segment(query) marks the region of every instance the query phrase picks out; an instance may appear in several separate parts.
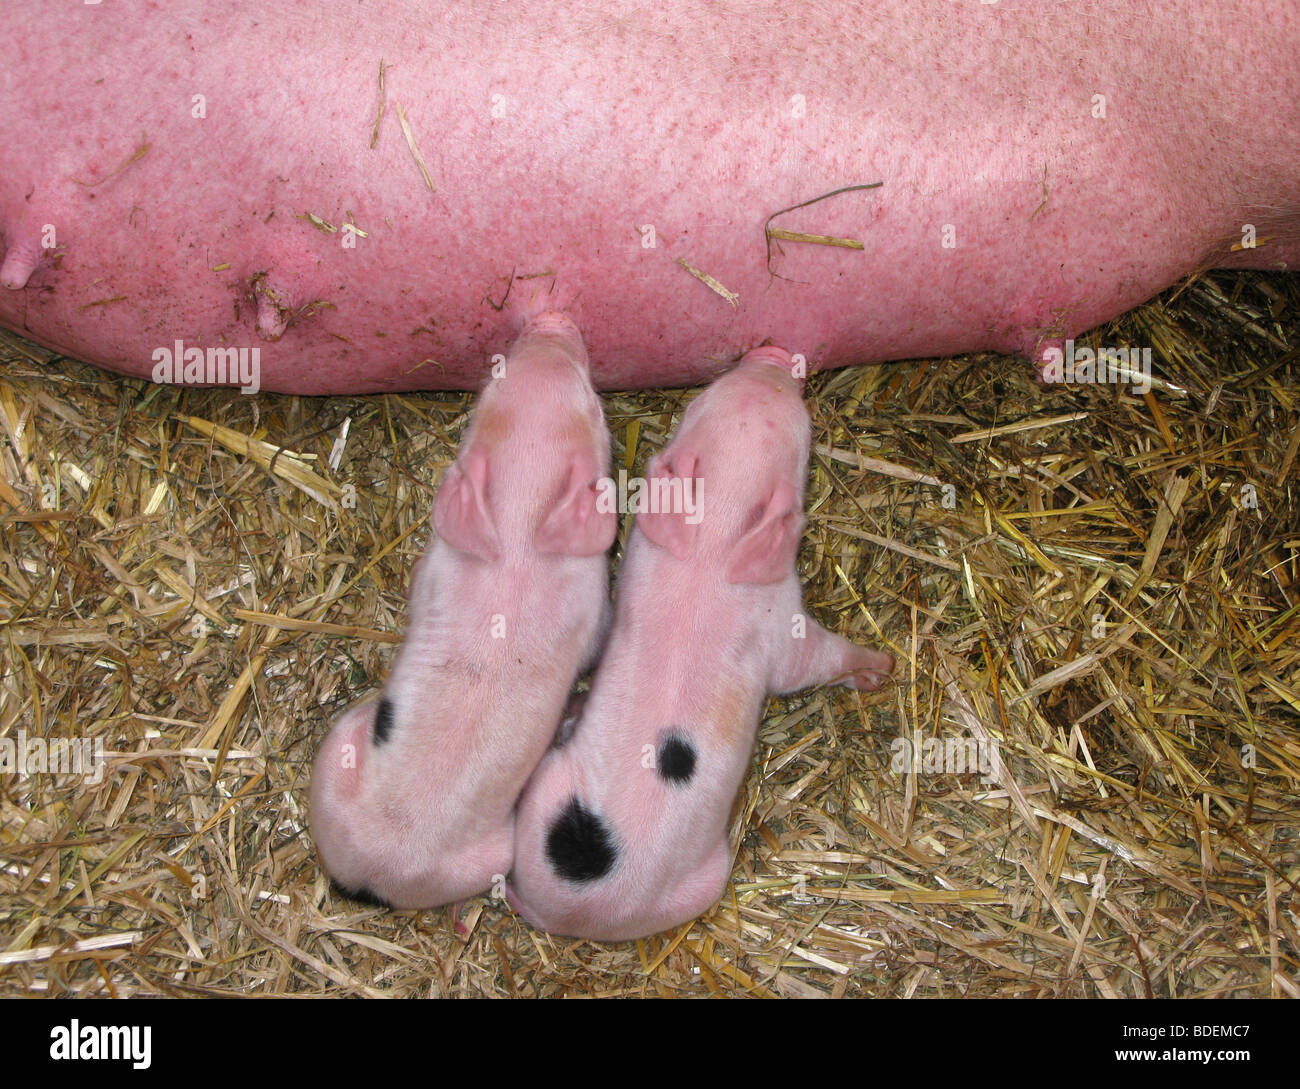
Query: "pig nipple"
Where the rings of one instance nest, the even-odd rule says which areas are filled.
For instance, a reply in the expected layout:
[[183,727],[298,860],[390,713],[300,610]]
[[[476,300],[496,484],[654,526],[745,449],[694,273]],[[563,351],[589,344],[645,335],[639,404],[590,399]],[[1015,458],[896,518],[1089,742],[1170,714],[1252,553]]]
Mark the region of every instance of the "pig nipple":
[[552,309],[537,314],[527,319],[524,329],[531,332],[557,334],[565,337],[580,336],[580,332],[577,326],[569,316],[561,311]]
[[749,351],[742,357],[740,365],[744,366],[762,363],[774,365],[788,372],[792,372],[793,368],[792,356],[787,350],[773,345],[767,345]]
[[9,248],[0,271],[0,285],[9,290],[21,290],[26,286],[38,263],[36,255],[28,250],[15,245]]
[[[802,391],[804,383],[803,377],[796,374],[793,358],[787,350],[774,345],[768,345],[748,351],[742,358],[738,367],[762,367],[771,366],[779,369],[786,381],[782,384],[775,381],[775,375],[765,369],[761,372],[772,377],[771,388],[778,393]],[[790,383],[795,384],[792,390]]]

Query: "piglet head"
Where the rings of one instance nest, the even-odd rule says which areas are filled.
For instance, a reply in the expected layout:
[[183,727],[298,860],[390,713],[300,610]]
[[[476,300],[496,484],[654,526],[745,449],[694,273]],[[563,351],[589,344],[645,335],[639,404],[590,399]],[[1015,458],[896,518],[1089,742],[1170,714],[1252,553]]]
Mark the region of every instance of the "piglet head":
[[[435,532],[453,548],[492,563],[500,559],[502,548],[490,496],[500,500],[509,489],[507,480],[493,481],[495,459],[511,456],[509,450],[491,450],[481,442],[465,453],[449,470],[435,500],[432,516]],[[618,530],[615,513],[598,509],[598,485],[603,472],[592,449],[579,446],[567,452],[555,475],[560,484],[556,499],[544,510],[531,542],[538,553],[578,556],[595,556],[608,550]]]
[[547,311],[531,316],[482,394],[460,456],[448,471],[434,504],[433,521],[437,535],[461,552],[491,562],[529,550],[543,555],[594,556],[607,551],[617,531],[616,513],[598,508],[599,481],[607,472],[609,441],[598,396],[591,385],[586,352],[576,326],[562,313]]
[[783,349],[766,347],[749,352],[735,369],[719,378],[689,406],[671,443],[649,465],[646,491],[650,499],[638,512],[638,527],[646,538],[680,560],[714,558],[721,564],[727,583],[767,585],[780,582],[791,575],[803,525],[803,484],[809,444],[809,422],[790,357]]

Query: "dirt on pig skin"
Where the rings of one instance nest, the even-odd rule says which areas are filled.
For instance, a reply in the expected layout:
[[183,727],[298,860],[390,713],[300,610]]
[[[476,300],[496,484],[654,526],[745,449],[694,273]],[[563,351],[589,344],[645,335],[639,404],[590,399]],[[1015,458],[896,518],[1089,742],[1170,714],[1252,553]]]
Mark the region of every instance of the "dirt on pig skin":
[[[177,354],[202,361],[183,380],[211,379],[211,349],[256,349],[261,389],[314,394],[480,386],[508,323],[502,300],[554,283],[568,292],[601,389],[701,383],[756,345],[777,342],[806,357],[810,368],[986,349],[1029,354],[1116,316],[1191,272],[1215,265],[1294,269],[1300,253],[1300,19],[1296,6],[1202,0],[1176,5],[895,0],[829,5],[678,3],[648,7],[575,1],[414,5],[394,0],[307,10],[286,2],[46,4],[23,0],[6,5],[0,66],[0,323],[52,348],[126,374],[147,377]],[[771,238],[768,227],[824,240]]]

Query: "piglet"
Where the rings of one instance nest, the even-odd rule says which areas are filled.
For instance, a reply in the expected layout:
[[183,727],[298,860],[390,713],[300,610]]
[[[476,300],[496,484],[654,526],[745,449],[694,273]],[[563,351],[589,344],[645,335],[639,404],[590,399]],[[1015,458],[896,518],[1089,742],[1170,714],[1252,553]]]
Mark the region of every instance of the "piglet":
[[568,742],[548,752],[523,793],[517,818],[516,853],[506,898],[531,924],[555,933],[610,942],[651,935],[696,917],[720,897],[730,872],[727,818],[749,763],[766,695],[831,682],[863,689],[877,689],[894,666],[890,655],[858,647],[806,617],[794,564],[804,522],[803,501],[811,425],[787,351],[765,347],[750,352],[688,407],[676,436],[651,465],[618,581],[613,627],[580,718]]
[[503,364],[481,394],[459,455],[438,490],[432,514],[435,535],[412,573],[408,630],[380,698],[345,711],[325,739],[316,760],[311,789],[311,829],[324,866],[345,895],[401,908],[433,907],[478,894],[503,881],[512,861],[513,808],[523,786],[557,732],[574,679],[593,662],[608,624],[608,551],[617,530],[617,514],[598,509],[597,484],[608,472],[609,439],[579,330],[562,312],[546,311],[530,316]]

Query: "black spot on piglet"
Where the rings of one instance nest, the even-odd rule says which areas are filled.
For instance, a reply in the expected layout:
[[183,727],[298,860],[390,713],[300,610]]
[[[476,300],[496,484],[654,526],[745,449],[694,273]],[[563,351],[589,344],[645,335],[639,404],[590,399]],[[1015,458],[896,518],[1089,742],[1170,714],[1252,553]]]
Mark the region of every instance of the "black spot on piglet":
[[387,909],[392,909],[390,905],[378,897],[368,889],[364,887],[359,887],[355,889],[350,889],[331,879],[330,884],[331,888],[335,894],[360,903]]
[[602,877],[611,869],[617,854],[612,835],[600,818],[583,807],[575,796],[552,825],[547,838],[547,855],[553,867],[562,878],[572,882],[587,882]]
[[661,742],[658,749],[656,766],[658,773],[664,780],[678,784],[686,784],[693,775],[696,762],[696,753],[690,742],[679,733],[671,732]]
[[389,738],[393,724],[393,707],[391,701],[385,697],[380,699],[377,708],[373,728],[373,740],[376,745],[385,743]]

